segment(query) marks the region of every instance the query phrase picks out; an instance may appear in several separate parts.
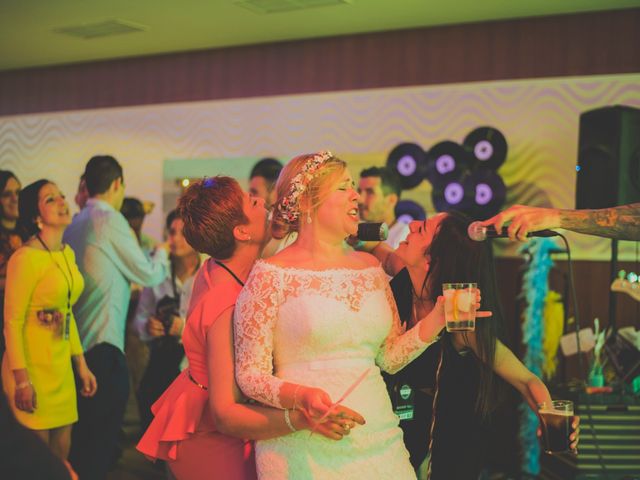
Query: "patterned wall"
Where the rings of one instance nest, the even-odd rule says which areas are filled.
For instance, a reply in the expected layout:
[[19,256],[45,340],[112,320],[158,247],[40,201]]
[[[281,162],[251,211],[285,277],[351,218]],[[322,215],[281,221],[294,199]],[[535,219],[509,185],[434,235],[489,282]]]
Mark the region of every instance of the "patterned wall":
[[[365,166],[384,163],[389,150],[399,142],[410,141],[428,148],[438,141],[449,139],[460,142],[469,131],[480,125],[494,126],[503,132],[509,144],[508,159],[500,170],[508,189],[507,203],[523,203],[571,208],[574,204],[579,113],[605,105],[622,104],[640,107],[640,74],[475,83],[271,97],[0,117],[0,167],[14,170],[25,184],[42,177],[53,179],[68,193],[73,193],[86,161],[95,153],[111,153],[124,165],[128,194],[162,204],[163,161],[180,159],[190,165],[197,159],[217,160],[226,172],[245,178],[253,159],[268,155],[286,159],[299,153],[329,148],[349,162],[355,176]],[[570,238],[576,258],[606,260],[609,256],[609,241],[573,234]],[[430,187],[425,181],[420,187],[406,193],[406,197],[418,201],[431,213]],[[147,221],[146,230],[154,236],[161,236],[162,211],[159,207]],[[635,259],[635,244],[623,243],[620,259]],[[513,255],[513,245],[507,245],[502,254]]]

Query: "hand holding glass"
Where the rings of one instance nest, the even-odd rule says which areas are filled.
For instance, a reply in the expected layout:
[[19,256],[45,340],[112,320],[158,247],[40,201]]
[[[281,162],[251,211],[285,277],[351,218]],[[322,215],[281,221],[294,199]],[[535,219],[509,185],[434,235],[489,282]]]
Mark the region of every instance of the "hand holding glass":
[[553,400],[551,404],[543,403],[538,406],[538,412],[540,419],[542,433],[543,447],[545,452],[551,454],[567,452],[571,450],[570,442],[571,426],[571,421],[574,414],[573,402],[566,400]]

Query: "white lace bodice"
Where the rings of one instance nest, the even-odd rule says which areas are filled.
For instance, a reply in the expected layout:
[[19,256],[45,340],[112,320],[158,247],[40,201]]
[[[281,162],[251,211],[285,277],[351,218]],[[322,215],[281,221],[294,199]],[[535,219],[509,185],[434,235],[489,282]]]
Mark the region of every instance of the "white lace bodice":
[[246,395],[264,404],[281,407],[280,388],[286,376],[283,372],[296,365],[302,365],[369,360],[388,373],[395,373],[420,354],[429,344],[419,338],[417,327],[406,332],[400,321],[386,275],[379,266],[359,270],[343,269],[316,271],[276,266],[264,261],[257,261],[236,304],[234,323],[235,331],[236,376],[239,385]]

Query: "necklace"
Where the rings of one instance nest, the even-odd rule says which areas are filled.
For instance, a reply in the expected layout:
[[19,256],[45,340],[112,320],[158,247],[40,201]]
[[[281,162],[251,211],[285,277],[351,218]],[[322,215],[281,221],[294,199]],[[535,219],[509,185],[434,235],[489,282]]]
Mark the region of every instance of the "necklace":
[[411,285],[412,303],[412,308],[413,322],[414,326],[420,319],[418,316],[419,312],[418,311],[419,306],[424,312],[425,304],[431,303],[429,299],[422,296],[417,293],[412,283]]
[[236,282],[242,286],[244,286],[244,281],[243,283],[230,268],[221,262],[217,260],[214,260],[214,264],[215,263],[227,271],[236,281]]
[[67,306],[63,329],[63,335],[65,340],[69,339],[71,309],[71,295],[74,284],[73,275],[69,264],[63,249],[62,254],[67,270],[67,272],[64,271],[60,265],[55,259],[52,252],[38,234],[36,234],[36,238],[49,254],[51,258],[51,260],[61,273],[67,285]]

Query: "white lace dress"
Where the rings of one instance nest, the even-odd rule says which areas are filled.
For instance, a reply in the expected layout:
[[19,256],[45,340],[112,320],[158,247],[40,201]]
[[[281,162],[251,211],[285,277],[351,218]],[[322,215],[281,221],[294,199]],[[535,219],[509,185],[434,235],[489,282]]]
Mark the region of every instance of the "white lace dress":
[[431,344],[420,341],[416,327],[404,333],[385,274],[379,266],[359,270],[341,269],[318,271],[280,267],[258,260],[237,301],[235,313],[235,345],[237,382],[245,394],[261,403],[281,408],[279,390],[284,381],[322,388],[336,401],[365,370],[370,369],[365,379],[342,404],[362,413],[367,423],[356,428],[339,442],[303,430],[283,437],[256,442],[257,469],[260,479],[345,479],[416,479],[380,371],[397,372]]

